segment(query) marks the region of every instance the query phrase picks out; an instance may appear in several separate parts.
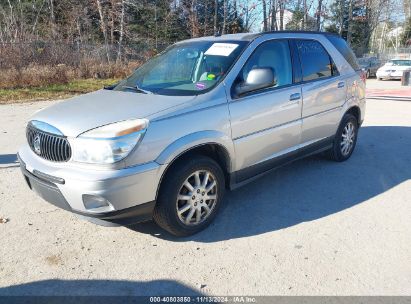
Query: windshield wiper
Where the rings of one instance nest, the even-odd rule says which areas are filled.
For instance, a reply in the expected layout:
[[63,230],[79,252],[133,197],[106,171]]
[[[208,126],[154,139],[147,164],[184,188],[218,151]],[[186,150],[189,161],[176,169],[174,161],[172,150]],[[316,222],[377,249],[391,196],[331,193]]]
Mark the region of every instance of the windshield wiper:
[[134,90],[134,91],[146,94],[153,94],[153,92],[139,88],[138,85],[133,86],[129,86],[123,85],[122,88]]

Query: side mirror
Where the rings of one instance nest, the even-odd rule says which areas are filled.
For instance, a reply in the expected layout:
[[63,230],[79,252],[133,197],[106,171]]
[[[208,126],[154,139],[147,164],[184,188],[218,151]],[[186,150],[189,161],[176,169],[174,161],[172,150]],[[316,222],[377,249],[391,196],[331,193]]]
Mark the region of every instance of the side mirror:
[[238,84],[235,88],[235,96],[238,97],[246,93],[270,87],[276,85],[276,78],[274,69],[270,68],[256,68],[251,70],[248,74],[247,79],[243,82]]

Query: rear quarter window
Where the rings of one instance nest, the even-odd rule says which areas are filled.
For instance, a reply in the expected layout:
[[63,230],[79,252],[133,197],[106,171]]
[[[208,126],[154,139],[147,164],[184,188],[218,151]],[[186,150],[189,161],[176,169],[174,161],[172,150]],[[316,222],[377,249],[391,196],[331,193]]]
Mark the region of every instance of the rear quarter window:
[[332,35],[326,35],[327,38],[341,54],[345,59],[351,66],[355,71],[360,70],[356,57],[352,50],[350,49],[345,40],[338,36]]

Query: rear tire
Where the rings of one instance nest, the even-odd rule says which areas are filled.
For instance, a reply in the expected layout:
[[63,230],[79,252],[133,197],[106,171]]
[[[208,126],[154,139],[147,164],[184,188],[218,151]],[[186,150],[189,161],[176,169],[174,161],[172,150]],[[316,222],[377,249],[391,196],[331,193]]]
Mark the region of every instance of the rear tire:
[[339,162],[345,161],[350,158],[355,148],[357,140],[358,132],[358,122],[355,116],[351,114],[345,114],[336,133],[333,143],[333,145],[331,149],[327,151],[328,157],[333,160]]
[[176,161],[168,171],[162,182],[153,216],[155,222],[162,228],[175,236],[182,237],[192,235],[206,228],[214,219],[218,212],[223,198],[225,187],[225,181],[224,174],[217,162],[207,156],[198,155],[190,157],[185,157]]
[[369,79],[370,77],[370,70],[367,70],[366,75],[366,79]]

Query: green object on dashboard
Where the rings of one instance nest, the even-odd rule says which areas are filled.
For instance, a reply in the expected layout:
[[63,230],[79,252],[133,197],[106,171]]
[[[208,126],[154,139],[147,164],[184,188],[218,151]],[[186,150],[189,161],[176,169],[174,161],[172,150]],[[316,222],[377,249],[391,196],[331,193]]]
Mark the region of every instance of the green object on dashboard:
[[207,80],[214,80],[216,76],[215,74],[208,74],[207,76]]

